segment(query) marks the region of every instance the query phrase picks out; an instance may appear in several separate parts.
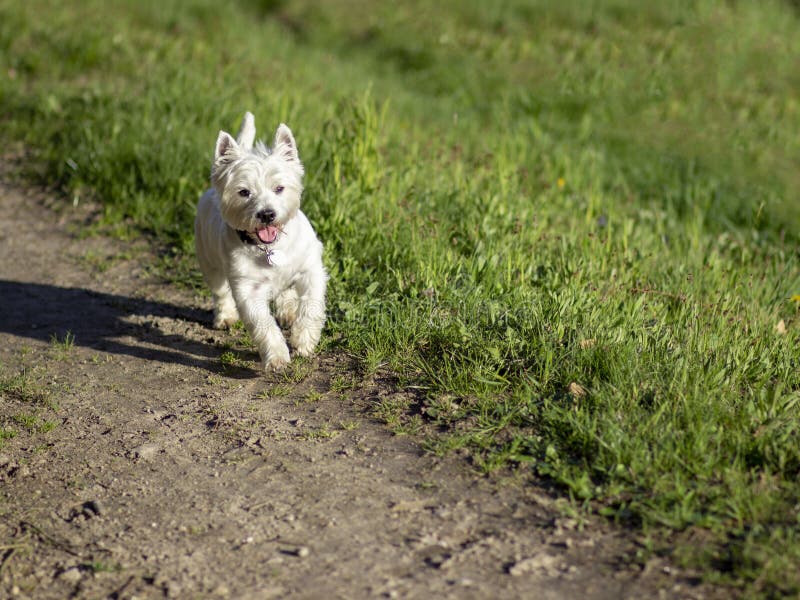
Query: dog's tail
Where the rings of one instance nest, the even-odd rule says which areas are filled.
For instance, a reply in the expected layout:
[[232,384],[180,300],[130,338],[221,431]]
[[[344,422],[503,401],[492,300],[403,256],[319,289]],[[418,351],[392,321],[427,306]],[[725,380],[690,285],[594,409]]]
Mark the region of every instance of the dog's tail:
[[237,143],[247,150],[252,149],[254,143],[256,132],[253,114],[248,111],[244,115],[237,138]]

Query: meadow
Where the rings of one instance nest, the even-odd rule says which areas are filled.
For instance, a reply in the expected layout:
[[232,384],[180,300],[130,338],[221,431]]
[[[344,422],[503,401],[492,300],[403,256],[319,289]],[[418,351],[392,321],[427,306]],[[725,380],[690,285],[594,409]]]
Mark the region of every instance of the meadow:
[[193,207],[206,184],[217,130],[235,131],[245,110],[254,111],[260,134],[268,140],[281,120],[292,126],[307,172],[304,208],[322,238],[331,279],[324,349],[356,355],[364,375],[387,369],[419,397],[402,417],[402,431],[437,428],[426,444],[437,453],[466,447],[478,469],[527,468],[554,484],[577,511],[596,512],[642,534],[642,556],[662,554],[753,595],[800,594],[800,68],[800,9],[790,2],[533,0],[376,3],[261,0],[222,5],[211,0],[67,3],[0,0],[0,132],[7,168],[19,181],[56,187],[65,207],[90,200],[102,204],[101,232],[119,236],[149,235],[163,252],[162,273],[177,284],[203,288],[193,257]]

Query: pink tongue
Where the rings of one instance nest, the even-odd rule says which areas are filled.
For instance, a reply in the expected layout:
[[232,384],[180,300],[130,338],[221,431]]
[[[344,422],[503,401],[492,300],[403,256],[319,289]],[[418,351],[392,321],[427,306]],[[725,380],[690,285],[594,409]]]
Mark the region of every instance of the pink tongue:
[[256,234],[259,240],[264,243],[270,243],[274,242],[277,237],[278,232],[278,228],[274,226],[267,226],[256,230]]

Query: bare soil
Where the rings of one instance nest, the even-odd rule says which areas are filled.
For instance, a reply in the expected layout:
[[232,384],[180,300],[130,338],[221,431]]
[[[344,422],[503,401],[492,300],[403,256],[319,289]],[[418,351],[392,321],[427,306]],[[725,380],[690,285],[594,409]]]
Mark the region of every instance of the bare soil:
[[389,377],[362,378],[348,357],[333,353],[295,364],[288,374],[265,378],[245,361],[220,358],[238,343],[235,335],[212,331],[209,301],[161,282],[144,268],[152,256],[146,242],[78,235],[91,209],[53,209],[46,194],[0,184],[0,430],[16,436],[0,438],[0,597],[38,598],[586,598],[724,598],[732,592],[703,584],[661,558],[638,561],[635,534],[601,521],[570,518],[544,486],[523,471],[488,477],[477,474],[464,456],[435,457],[421,448],[422,439],[395,435],[373,415],[377,401],[410,394]]

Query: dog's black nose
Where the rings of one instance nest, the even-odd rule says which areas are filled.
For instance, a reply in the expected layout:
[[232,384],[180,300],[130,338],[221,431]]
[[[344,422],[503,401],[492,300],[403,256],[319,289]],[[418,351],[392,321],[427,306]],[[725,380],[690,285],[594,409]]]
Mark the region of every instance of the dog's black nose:
[[256,213],[256,217],[263,223],[268,224],[275,220],[276,215],[275,211],[271,209],[265,209]]

